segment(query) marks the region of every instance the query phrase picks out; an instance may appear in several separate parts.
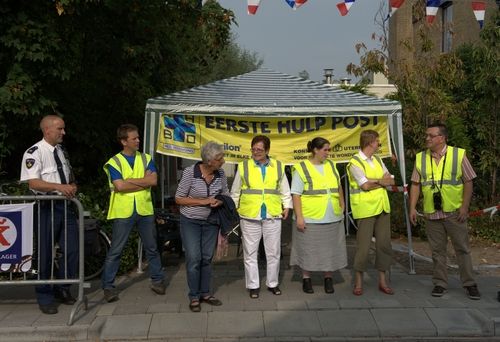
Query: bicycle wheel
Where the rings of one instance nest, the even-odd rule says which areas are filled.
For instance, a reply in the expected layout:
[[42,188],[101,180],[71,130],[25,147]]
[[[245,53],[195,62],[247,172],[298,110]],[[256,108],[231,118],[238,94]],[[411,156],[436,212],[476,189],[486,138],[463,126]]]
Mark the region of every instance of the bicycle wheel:
[[106,234],[106,233],[101,230],[98,234],[98,240],[97,238],[98,247],[97,245],[94,252],[89,256],[85,258],[84,264],[84,268],[85,280],[90,280],[100,276],[104,268],[104,262],[107,254],[110,247],[110,240]]

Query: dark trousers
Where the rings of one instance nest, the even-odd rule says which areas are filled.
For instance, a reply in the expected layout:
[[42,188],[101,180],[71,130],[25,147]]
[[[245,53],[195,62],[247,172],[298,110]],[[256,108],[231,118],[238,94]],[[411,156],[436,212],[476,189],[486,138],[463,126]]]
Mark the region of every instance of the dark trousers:
[[[38,239],[39,263],[39,279],[76,279],[78,274],[79,246],[78,226],[74,212],[69,206],[65,206],[65,201],[54,201],[53,207],[50,201],[43,201],[40,206],[40,218],[39,225],[36,224],[38,216],[35,212],[35,224],[34,229]],[[40,305],[47,305],[52,303],[54,298],[54,290],[69,289],[69,284],[62,285],[39,285],[35,287],[37,300]],[[57,267],[53,266],[55,244],[58,244],[59,248],[60,256],[57,261]],[[67,208],[65,218],[65,207]]]

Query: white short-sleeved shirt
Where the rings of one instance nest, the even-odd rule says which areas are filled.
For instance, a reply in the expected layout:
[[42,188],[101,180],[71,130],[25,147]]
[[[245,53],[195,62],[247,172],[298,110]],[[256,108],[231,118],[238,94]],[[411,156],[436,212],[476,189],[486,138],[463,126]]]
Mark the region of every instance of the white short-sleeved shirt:
[[[350,170],[353,177],[356,181],[359,187],[361,187],[364,183],[368,182],[368,180],[365,173],[362,169],[355,165],[351,164],[350,166]],[[361,151],[359,151],[358,155],[362,160],[366,161],[371,168],[374,169],[375,167],[374,160],[373,162],[374,157],[368,157]],[[388,170],[383,162],[381,159],[384,174],[389,171]]]
[[30,147],[24,154],[22,160],[20,182],[26,182],[32,179],[40,179],[48,182],[61,184],[61,180],[57,168],[53,152],[55,148],[63,165],[63,170],[67,180],[69,180],[70,170],[70,166],[60,145],[53,146],[51,145],[43,139]]

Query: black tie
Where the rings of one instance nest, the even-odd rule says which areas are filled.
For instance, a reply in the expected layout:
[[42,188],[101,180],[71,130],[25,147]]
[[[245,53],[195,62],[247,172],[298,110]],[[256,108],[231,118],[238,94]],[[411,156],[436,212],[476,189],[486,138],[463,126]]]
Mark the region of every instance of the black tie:
[[64,173],[63,166],[61,161],[59,157],[57,152],[57,148],[55,148],[53,152],[54,154],[54,158],[57,165],[57,169],[61,180],[61,184],[67,184],[66,177]]

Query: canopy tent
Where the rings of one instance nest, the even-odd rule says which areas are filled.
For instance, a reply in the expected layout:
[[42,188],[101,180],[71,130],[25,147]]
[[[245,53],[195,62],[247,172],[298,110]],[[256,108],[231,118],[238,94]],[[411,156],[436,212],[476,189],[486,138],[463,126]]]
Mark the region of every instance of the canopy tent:
[[[157,151],[161,152],[158,146],[158,141],[160,137],[160,123],[162,115],[187,114],[191,116],[208,116],[213,115],[239,117],[307,117],[315,118],[322,117],[332,117],[349,118],[354,116],[375,117],[382,117],[387,118],[391,138],[404,186],[404,198],[406,203],[407,196],[404,151],[402,131],[402,110],[399,102],[374,97],[344,90],[340,88],[307,80],[268,69],[263,68],[252,72],[174,93],[149,99],[146,104],[144,130],[144,151],[154,156]],[[410,259],[410,272],[413,272],[413,254],[411,246],[411,235],[408,217],[406,217],[409,243]]]

